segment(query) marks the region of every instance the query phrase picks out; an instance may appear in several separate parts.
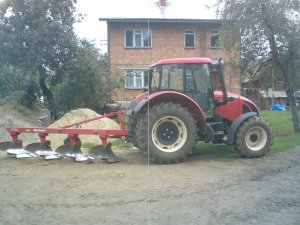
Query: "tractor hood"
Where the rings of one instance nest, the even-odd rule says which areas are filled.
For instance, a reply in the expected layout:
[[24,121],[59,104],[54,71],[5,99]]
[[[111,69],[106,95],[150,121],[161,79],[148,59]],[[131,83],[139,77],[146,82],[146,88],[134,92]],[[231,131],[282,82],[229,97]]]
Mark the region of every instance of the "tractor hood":
[[[246,101],[254,105],[255,105],[255,103],[249,99],[243,96],[239,95],[235,93],[227,92],[228,100],[231,101],[235,99],[240,99],[244,101]],[[222,91],[214,91],[214,100],[221,100],[223,99],[223,95]]]
[[[255,104],[254,102],[247,98],[237,94],[229,92],[227,92],[228,100],[227,104],[223,105],[216,106],[215,111],[215,115],[219,113],[226,119],[230,121],[234,121],[235,120],[242,115],[249,112],[254,112],[258,114],[258,108]],[[223,95],[221,91],[215,91],[214,94],[214,100],[217,102],[221,102],[223,99]]]

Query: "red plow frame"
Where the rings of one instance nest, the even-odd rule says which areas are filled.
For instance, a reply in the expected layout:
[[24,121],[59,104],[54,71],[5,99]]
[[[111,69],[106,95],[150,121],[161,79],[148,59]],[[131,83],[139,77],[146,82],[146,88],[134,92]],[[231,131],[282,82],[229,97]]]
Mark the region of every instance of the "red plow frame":
[[[57,128],[45,128],[41,127],[27,128],[22,127],[20,128],[7,128],[7,130],[10,134],[12,138],[12,142],[4,142],[0,143],[0,150],[6,150],[13,148],[21,148],[22,142],[18,138],[19,135],[23,133],[35,133],[39,136],[40,140],[40,144],[34,143],[33,144],[37,144],[34,148],[28,147],[23,148],[33,153],[37,151],[42,151],[51,150],[50,146],[47,142],[46,137],[50,134],[68,134],[69,143],[63,147],[63,151],[58,153],[64,153],[73,154],[72,151],[82,154],[80,149],[81,145],[74,148],[76,145],[80,134],[81,135],[98,135],[102,143],[103,144],[93,148],[92,154],[98,156],[102,159],[106,160],[109,162],[114,162],[119,161],[113,153],[111,149],[111,144],[108,144],[107,139],[110,138],[119,138],[125,140],[128,134],[128,130],[125,129],[125,123],[122,111],[117,111],[103,115],[90,119],[67,125],[63,127]],[[103,118],[114,117],[112,116],[117,116],[118,124],[120,125],[120,129],[91,129],[71,128],[87,123],[102,119]]]

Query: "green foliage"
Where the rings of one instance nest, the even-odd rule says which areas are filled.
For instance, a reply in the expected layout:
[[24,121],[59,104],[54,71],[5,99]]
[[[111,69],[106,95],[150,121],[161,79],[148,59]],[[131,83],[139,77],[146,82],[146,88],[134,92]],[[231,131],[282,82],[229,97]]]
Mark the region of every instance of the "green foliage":
[[21,90],[25,88],[27,83],[27,78],[21,71],[17,69],[12,66],[5,65],[1,65],[1,62],[0,64],[0,96],[3,98],[7,96],[10,96],[14,91]]
[[[300,29],[299,16],[300,5],[299,1],[275,1],[253,0],[218,0],[218,10],[219,14],[225,23],[225,26],[229,34],[233,30],[240,29],[241,33],[241,41],[242,69],[248,66],[260,59],[262,68],[267,64],[271,64],[270,57],[275,57],[271,54],[275,51],[278,56],[283,56],[287,54],[289,49],[299,48],[295,45],[299,40]],[[273,43],[273,39],[275,35],[277,40]],[[233,42],[227,44],[233,45]],[[228,24],[227,21],[231,21]]]
[[28,80],[38,80],[44,99],[53,107],[54,101],[52,92],[47,85],[47,78],[51,76],[61,76],[61,68],[65,62],[72,58],[73,54],[73,48],[77,45],[76,36],[73,30],[73,25],[76,20],[74,3],[75,4],[76,0],[26,0],[22,1],[16,0],[5,0],[1,2],[0,11],[0,50],[1,54],[0,59],[3,65],[11,65],[21,70],[23,74],[27,74],[32,77]]
[[[229,30],[228,33],[237,29],[241,30],[241,49],[242,69],[245,75],[247,75],[247,80],[255,78],[256,74],[260,73],[273,76],[274,81],[280,79],[283,83],[287,92],[288,99],[291,109],[294,131],[300,133],[300,120],[297,113],[296,102],[294,96],[295,91],[299,86],[299,71],[300,47],[300,1],[296,0],[280,1],[250,0],[217,0],[218,12],[225,24],[230,21],[231,26],[226,26]],[[234,42],[226,42],[232,46]],[[226,47],[230,50],[230,45]],[[260,83],[264,83],[262,79]]]
[[30,81],[22,97],[21,103],[28,108],[33,108],[34,103],[38,101],[41,97],[40,89],[39,88],[38,84],[34,81]]
[[107,57],[99,53],[100,51],[95,46],[84,40],[79,40],[74,31],[73,26],[80,16],[76,14],[75,0],[3,0],[0,4],[0,96],[4,97],[10,94],[11,91],[20,90],[24,91],[22,103],[30,108],[36,102],[40,100],[42,94],[43,104],[50,108],[51,113],[57,116],[57,112],[67,112],[68,110],[80,107],[87,107],[99,111],[106,101],[108,93],[112,86],[102,84],[108,80],[107,66]]
[[108,90],[106,86],[103,82],[102,78],[106,72],[106,66],[102,64],[102,61],[104,56],[99,54],[97,49],[91,44],[85,41],[82,41],[80,46],[79,46],[75,57],[64,65],[64,75],[61,80],[61,82],[54,86],[54,90],[57,107],[60,112],[66,112],[72,109],[80,107],[82,108],[85,107],[90,108],[98,112],[101,110],[105,103]]

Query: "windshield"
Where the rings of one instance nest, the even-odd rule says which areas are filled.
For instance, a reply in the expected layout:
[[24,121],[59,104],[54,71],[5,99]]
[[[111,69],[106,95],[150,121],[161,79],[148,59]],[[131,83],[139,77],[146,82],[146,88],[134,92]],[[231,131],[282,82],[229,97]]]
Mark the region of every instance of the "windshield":
[[155,67],[151,68],[150,72],[151,74],[151,89],[154,90],[158,89],[161,90],[174,90],[183,92],[187,92],[193,94],[201,90],[203,91],[207,90],[210,86],[209,65],[207,64],[168,64],[164,65],[159,65]]
[[161,65],[161,69],[158,68],[160,67],[156,67],[152,68],[152,80],[151,84],[152,90],[158,89],[161,90],[174,90],[183,92],[184,90],[184,65],[182,64],[168,64],[166,65]]

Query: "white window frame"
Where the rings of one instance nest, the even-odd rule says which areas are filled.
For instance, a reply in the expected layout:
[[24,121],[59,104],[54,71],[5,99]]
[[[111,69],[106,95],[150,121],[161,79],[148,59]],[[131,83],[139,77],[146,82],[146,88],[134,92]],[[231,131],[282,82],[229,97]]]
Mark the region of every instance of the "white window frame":
[[[210,48],[216,49],[220,48],[220,34],[219,30],[211,30],[210,33]],[[217,37],[218,43],[218,45],[216,46],[212,46],[212,38],[214,38]]]
[[[147,70],[149,69],[138,68],[140,69],[125,69],[125,88],[128,89],[141,89],[145,88],[145,72],[149,71]],[[131,74],[129,73],[134,73],[130,75],[133,76],[133,84],[129,86],[128,85],[128,76]],[[139,80],[140,78],[141,80],[141,86],[138,86]]]
[[[126,29],[124,32],[124,47],[127,48],[152,48],[152,30],[150,29]],[[128,31],[132,31],[133,32],[132,39],[132,46],[127,46],[127,33]],[[144,43],[147,38],[147,34],[149,35],[148,40],[149,45],[145,45]]]
[[[185,30],[184,37],[184,44],[185,48],[195,48],[195,31],[193,30]],[[186,45],[186,41],[187,35],[193,35],[193,46],[188,46]]]

